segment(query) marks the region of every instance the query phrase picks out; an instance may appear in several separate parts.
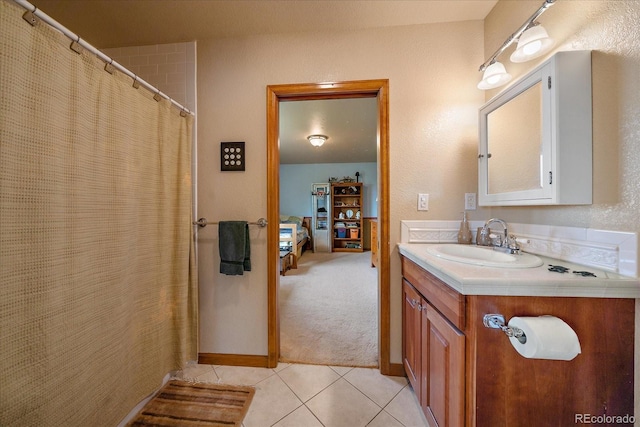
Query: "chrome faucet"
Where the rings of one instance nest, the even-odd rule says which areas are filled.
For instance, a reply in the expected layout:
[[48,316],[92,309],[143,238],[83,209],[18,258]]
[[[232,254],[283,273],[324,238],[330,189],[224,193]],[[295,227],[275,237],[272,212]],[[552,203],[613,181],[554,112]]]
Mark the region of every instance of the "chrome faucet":
[[507,239],[508,235],[508,227],[506,221],[496,218],[492,218],[488,220],[487,219],[480,233],[487,234],[491,224],[496,223],[500,224],[503,228],[504,232],[504,238],[497,234],[497,244],[494,246],[502,246]]
[[496,218],[492,218],[487,220],[481,230],[481,234],[486,237],[489,233],[490,225],[494,223],[500,224],[504,230],[503,235],[496,235],[494,243],[492,238],[490,241],[492,242],[491,246],[496,250],[512,254],[519,254],[520,248],[518,241],[514,235],[509,235],[506,221]]

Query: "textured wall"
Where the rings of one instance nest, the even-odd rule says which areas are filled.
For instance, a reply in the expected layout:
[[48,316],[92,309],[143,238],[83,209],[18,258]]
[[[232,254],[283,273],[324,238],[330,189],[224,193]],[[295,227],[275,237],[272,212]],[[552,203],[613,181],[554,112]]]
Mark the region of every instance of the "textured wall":
[[[460,23],[402,27],[334,33],[316,33],[198,41],[198,48],[198,183],[199,215],[215,219],[255,219],[266,215],[266,86],[276,84],[389,78],[390,84],[390,113],[391,243],[399,241],[400,219],[457,219],[463,209],[463,194],[477,189],[477,111],[485,95],[476,89],[477,68],[483,61],[482,21]],[[251,233],[253,270],[243,276],[229,277],[218,274],[217,227],[208,227],[199,233],[200,327],[200,352],[267,354],[267,298],[266,231],[253,226]],[[391,258],[392,362],[401,363],[401,299],[399,255],[393,246]],[[226,141],[246,141],[247,167],[244,173],[219,172],[219,142]],[[416,212],[417,192],[431,193],[430,212]]]
[[[585,227],[640,232],[638,215],[640,208],[640,122],[640,33],[636,24],[640,19],[640,1],[558,1],[539,19],[557,43],[555,49],[545,57],[521,64],[512,64],[508,58],[515,47],[510,48],[499,58],[516,80],[557,51],[572,50],[592,50],[594,189],[593,205],[573,207],[507,208],[492,209],[492,214],[514,222]],[[537,1],[500,1],[485,20],[485,53],[488,58],[515,29],[523,23],[542,3]],[[495,95],[495,90],[486,96]]]

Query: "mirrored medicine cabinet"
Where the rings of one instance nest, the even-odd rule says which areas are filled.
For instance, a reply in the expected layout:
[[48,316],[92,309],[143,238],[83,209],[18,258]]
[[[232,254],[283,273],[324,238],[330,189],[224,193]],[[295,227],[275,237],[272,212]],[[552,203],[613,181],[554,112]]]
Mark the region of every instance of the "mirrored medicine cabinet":
[[557,53],[544,63],[493,98],[480,109],[478,169],[479,179],[479,205],[485,206],[551,205],[570,204],[592,204],[592,108],[591,85],[591,51],[570,51]]

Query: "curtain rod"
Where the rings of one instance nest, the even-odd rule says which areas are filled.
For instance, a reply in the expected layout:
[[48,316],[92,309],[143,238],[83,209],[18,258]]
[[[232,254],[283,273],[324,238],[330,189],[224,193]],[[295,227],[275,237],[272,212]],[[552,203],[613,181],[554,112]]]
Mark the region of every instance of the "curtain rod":
[[108,65],[117,69],[133,79],[135,84],[136,82],[143,86],[150,91],[170,101],[175,106],[182,111],[189,114],[194,115],[194,113],[176,101],[123,66],[84,40],[41,10],[26,0],[13,0],[13,1],[50,26],[59,31],[71,40],[97,56]]
[[535,21],[538,17],[542,15],[549,7],[553,5],[556,0],[545,0],[543,4],[521,27],[507,39],[499,49],[486,61],[480,66],[479,71],[482,72],[490,65],[494,62],[497,57],[501,54],[517,39],[521,36],[523,32],[529,28]]

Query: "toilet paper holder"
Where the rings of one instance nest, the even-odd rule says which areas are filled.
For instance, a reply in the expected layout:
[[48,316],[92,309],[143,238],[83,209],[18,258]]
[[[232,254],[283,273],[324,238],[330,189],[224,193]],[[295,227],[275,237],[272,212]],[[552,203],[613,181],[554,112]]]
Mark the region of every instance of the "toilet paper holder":
[[525,344],[527,340],[526,336],[523,330],[516,327],[511,327],[506,325],[504,316],[500,314],[485,314],[483,318],[483,323],[485,327],[493,329],[499,329],[503,331],[508,337],[513,337],[517,339],[521,344]]

